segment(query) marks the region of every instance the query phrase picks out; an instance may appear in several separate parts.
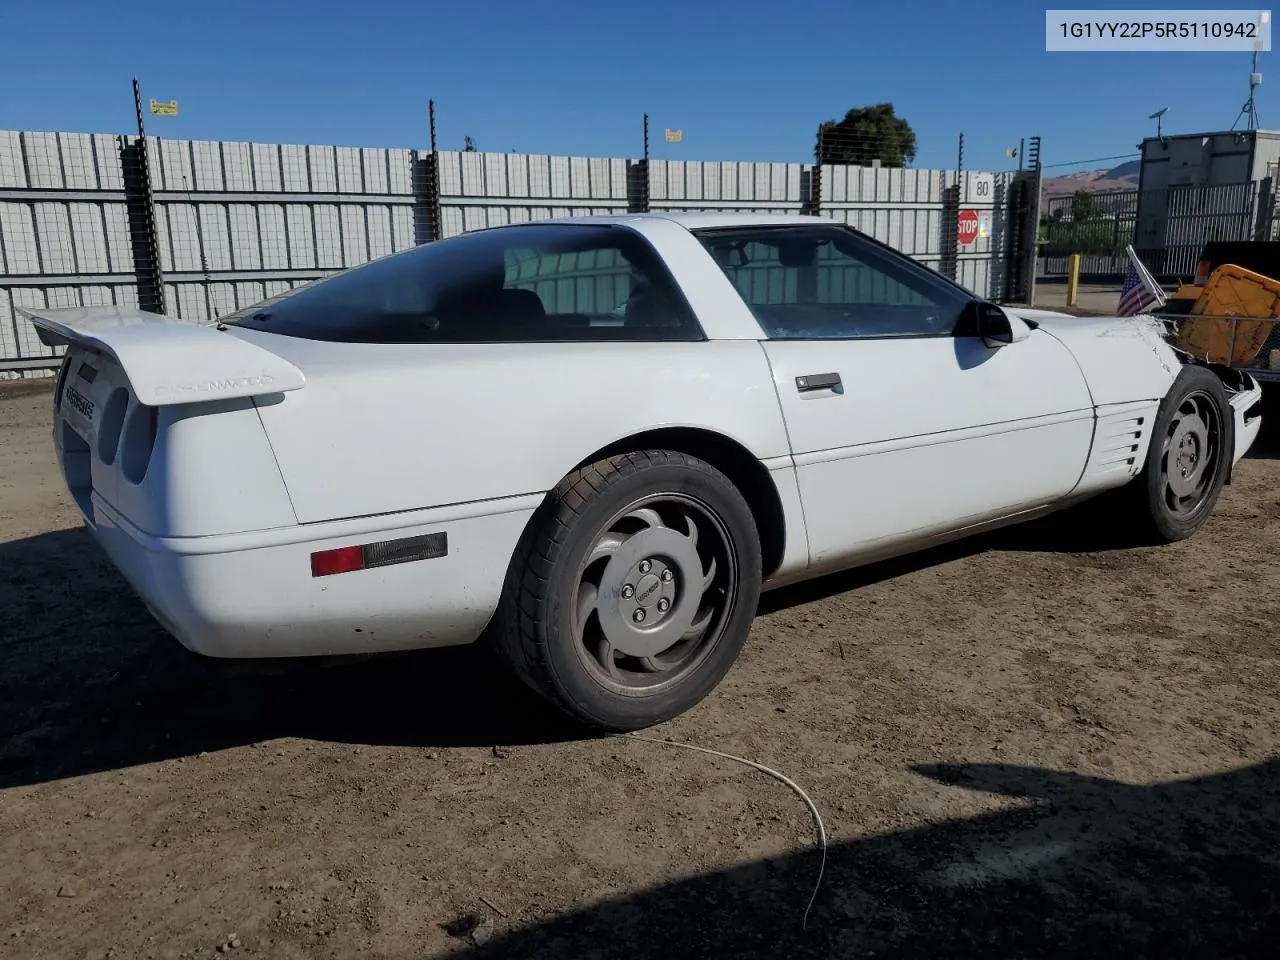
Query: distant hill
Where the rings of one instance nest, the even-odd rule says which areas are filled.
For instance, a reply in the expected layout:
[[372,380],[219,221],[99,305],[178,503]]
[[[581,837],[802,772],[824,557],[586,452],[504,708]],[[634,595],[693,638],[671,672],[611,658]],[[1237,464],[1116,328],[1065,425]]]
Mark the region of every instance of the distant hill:
[[1140,161],[1134,160],[1109,169],[1076,172],[1056,177],[1046,177],[1043,182],[1042,203],[1046,206],[1050,199],[1072,195],[1079,189],[1094,193],[1137,189],[1139,179]]

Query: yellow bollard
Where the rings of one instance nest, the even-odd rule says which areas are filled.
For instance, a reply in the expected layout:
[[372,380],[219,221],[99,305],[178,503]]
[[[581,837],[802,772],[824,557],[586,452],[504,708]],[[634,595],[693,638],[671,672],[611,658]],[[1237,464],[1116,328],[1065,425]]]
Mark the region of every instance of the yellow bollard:
[[1066,305],[1072,307],[1076,306],[1078,294],[1081,255],[1076,253],[1069,256],[1066,299]]

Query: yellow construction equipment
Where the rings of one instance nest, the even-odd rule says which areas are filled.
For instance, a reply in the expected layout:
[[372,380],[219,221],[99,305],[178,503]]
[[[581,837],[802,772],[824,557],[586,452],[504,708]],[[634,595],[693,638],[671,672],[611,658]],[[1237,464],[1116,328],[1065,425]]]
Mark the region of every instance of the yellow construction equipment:
[[1214,268],[1202,285],[1184,285],[1170,299],[1184,300],[1194,298],[1186,319],[1180,323],[1176,342],[1178,347],[1198,357],[1234,367],[1250,367],[1254,365],[1276,321],[1280,319],[1280,281],[1237,265],[1228,263]]

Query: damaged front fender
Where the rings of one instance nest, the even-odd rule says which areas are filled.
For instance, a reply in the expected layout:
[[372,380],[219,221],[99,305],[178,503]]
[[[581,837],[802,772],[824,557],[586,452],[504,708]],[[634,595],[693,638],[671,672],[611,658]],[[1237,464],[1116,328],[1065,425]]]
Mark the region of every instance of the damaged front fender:
[[1098,406],[1139,401],[1158,401],[1164,397],[1181,369],[1182,361],[1163,336],[1163,323],[1151,317],[1075,317],[1043,311],[1028,311],[1026,317],[1065,345],[1077,361],[1089,386],[1094,404]]
[[1234,421],[1234,448],[1231,462],[1233,466],[1242,459],[1259,436],[1262,416],[1262,387],[1248,372],[1200,359],[1176,349],[1166,339],[1169,334],[1166,322],[1152,316],[1114,317],[1077,317],[1045,311],[1021,310],[1017,313],[1063,343],[1072,353],[1083,372],[1096,406],[1144,401],[1158,402],[1165,397],[1185,364],[1198,364],[1212,371],[1224,384]]

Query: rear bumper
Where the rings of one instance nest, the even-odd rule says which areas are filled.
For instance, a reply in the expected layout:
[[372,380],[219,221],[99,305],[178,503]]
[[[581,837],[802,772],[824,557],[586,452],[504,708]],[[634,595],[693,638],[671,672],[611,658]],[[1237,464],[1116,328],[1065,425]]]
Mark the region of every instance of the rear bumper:
[[[401,514],[209,537],[159,538],[141,532],[96,494],[85,519],[101,546],[161,624],[189,650],[216,658],[260,658],[365,653],[466,644],[478,638],[496,609],[507,567],[518,539],[541,497],[525,497]],[[321,577],[311,576],[311,553],[377,541],[446,532],[449,552],[445,556]]]

